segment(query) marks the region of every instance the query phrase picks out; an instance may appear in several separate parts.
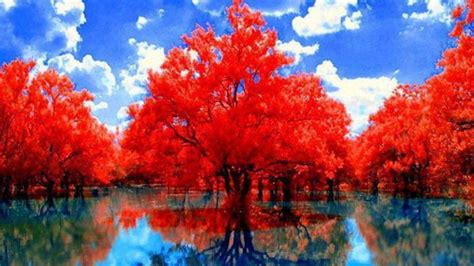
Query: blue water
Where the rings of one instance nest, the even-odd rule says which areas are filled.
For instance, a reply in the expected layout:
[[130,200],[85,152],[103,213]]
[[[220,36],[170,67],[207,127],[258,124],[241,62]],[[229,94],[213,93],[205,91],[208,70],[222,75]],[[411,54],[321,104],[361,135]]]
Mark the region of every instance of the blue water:
[[462,200],[405,200],[382,196],[377,199],[362,195],[351,194],[340,202],[312,201],[295,201],[290,204],[254,201],[240,206],[227,202],[222,196],[198,194],[184,195],[175,195],[155,190],[114,190],[111,195],[83,200],[56,200],[55,206],[45,206],[42,200],[31,200],[28,205],[20,200],[0,207],[0,265],[257,265],[261,264],[274,265],[474,265],[474,228],[471,211]]

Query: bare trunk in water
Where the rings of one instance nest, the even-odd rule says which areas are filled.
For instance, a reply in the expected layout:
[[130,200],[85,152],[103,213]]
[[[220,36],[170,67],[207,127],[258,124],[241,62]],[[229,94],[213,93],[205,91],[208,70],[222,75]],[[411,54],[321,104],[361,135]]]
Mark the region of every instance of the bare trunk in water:
[[3,187],[0,187],[1,190],[2,188],[2,201],[7,203],[10,202],[11,198],[11,183],[12,177],[10,176],[6,176],[2,178],[3,183]]
[[80,183],[75,184],[75,188],[74,195],[75,198],[79,198],[83,199],[84,197],[83,189],[84,187],[85,178],[82,175],[79,182]]
[[235,169],[230,166],[224,166],[219,174],[221,175],[224,180],[226,192],[229,195],[238,195],[242,198],[246,197],[249,193],[251,189],[251,180],[249,172],[247,169]]
[[327,201],[334,201],[334,181],[335,180],[327,178],[329,179],[327,179],[328,190]]
[[54,186],[55,182],[51,180],[48,180],[47,183],[46,187],[47,191],[47,204],[49,207],[53,207],[54,205]]
[[292,189],[291,178],[287,177],[285,177],[281,179],[282,181],[283,203],[284,202],[290,202],[292,198]]

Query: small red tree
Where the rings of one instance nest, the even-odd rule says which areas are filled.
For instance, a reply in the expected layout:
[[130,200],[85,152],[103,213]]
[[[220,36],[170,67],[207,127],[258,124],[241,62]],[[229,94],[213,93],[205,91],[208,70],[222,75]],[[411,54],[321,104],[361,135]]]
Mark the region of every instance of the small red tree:
[[371,125],[358,139],[353,160],[359,177],[363,180],[372,182],[372,186],[375,191],[380,181],[385,188],[397,191],[401,182],[406,193],[415,192],[438,194],[446,190],[450,192],[469,192],[472,188],[474,145],[474,45],[474,38],[472,34],[472,23],[474,19],[474,1],[468,1],[465,10],[460,6],[453,11],[453,17],[458,20],[451,36],[456,38],[457,46],[445,51],[438,65],[442,68],[442,72],[429,78],[423,86],[402,86],[395,91],[394,95],[387,100],[381,110],[371,117]]
[[83,186],[86,178],[90,184],[100,182],[107,182],[110,172],[113,152],[112,137],[104,126],[93,117],[89,108],[85,106],[85,102],[93,99],[91,95],[84,90],[79,92],[74,90],[74,86],[68,78],[52,70],[37,74],[33,77],[30,73],[35,63],[16,61],[3,66],[0,72],[0,86],[5,97],[0,101],[0,108],[3,112],[0,115],[1,128],[0,133],[0,139],[2,146],[0,161],[0,178],[6,199],[10,196],[12,185],[16,184],[17,191],[27,194],[30,185],[41,185],[47,188],[48,198],[51,203],[55,187],[61,182],[65,188],[69,188],[70,177],[75,177],[74,181],[77,186]]

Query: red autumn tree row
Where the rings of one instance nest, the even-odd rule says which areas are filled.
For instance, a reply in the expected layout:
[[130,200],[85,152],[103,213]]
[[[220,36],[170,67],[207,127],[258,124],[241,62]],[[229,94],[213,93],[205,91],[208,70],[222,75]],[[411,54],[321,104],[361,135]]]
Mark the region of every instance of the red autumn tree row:
[[317,179],[333,188],[334,180],[343,178],[347,164],[348,141],[346,137],[350,121],[343,105],[327,96],[317,77],[304,74],[282,75],[280,69],[294,61],[276,48],[277,32],[265,28],[265,22],[260,12],[254,12],[240,0],[236,0],[227,10],[232,32],[218,37],[210,26],[206,29],[199,27],[190,35],[183,37],[185,48],[172,48],[160,70],[149,74],[150,97],[146,99],[143,106],[130,106],[130,113],[133,121],[125,132],[122,144],[125,172],[130,176],[160,178],[168,184],[192,186],[211,187],[222,180],[223,186],[229,194],[247,195],[255,179],[272,179],[281,180],[285,190],[288,194],[295,182]]
[[473,0],[468,1],[465,8],[459,7],[452,13],[457,22],[452,34],[458,46],[445,52],[439,66],[444,69],[421,86],[400,86],[386,102],[382,109],[371,117],[371,125],[353,144],[347,139],[349,118],[343,105],[328,96],[317,77],[305,74],[284,75],[282,69],[294,60],[276,49],[277,33],[266,28],[261,13],[253,11],[239,0],[235,0],[227,13],[232,32],[217,37],[212,28],[198,27],[191,35],[183,37],[185,45],[171,50],[160,70],[149,74],[150,95],[142,105],[132,105],[128,111],[133,120],[121,140],[121,150],[118,160],[113,145],[113,137],[91,114],[85,103],[93,98],[87,91],[76,92],[68,78],[50,70],[32,77],[33,64],[15,61],[0,69],[0,88],[3,96],[0,100],[0,186],[3,198],[9,198],[13,192],[26,195],[32,186],[45,186],[51,198],[59,184],[67,192],[71,184],[75,184],[77,193],[81,195],[83,186],[107,182],[116,173],[115,162],[120,161],[120,172],[130,181],[160,180],[171,186],[197,187],[211,189],[222,186],[230,195],[247,196],[255,181],[283,184],[284,200],[289,200],[295,186],[320,186],[332,191],[342,181],[353,175],[353,167],[359,182],[377,192],[379,187],[396,192],[441,194],[445,192],[473,192],[474,120],[474,73]]
[[72,83],[67,77],[50,70],[37,74],[33,76],[32,71],[35,63],[16,60],[0,68],[0,89],[2,97],[0,97],[0,185],[3,199],[9,199],[14,192],[19,196],[27,196],[32,187],[42,186],[46,188],[50,201],[59,184],[68,193],[70,185],[74,184],[77,193],[81,195],[83,186],[107,182],[113,169],[113,162],[114,150],[112,145],[113,137],[104,126],[97,121],[91,114],[91,109],[85,106],[85,102],[93,100],[92,95],[85,90],[75,91]]
[[445,51],[438,65],[443,70],[438,74],[433,76],[420,86],[400,86],[384,104],[383,108],[370,118],[370,126],[357,140],[354,146],[353,161],[357,169],[356,174],[363,183],[377,192],[379,186],[396,193],[404,191],[405,195],[422,194],[438,195],[448,193],[464,193],[468,195],[473,193],[474,157],[474,40],[473,32],[474,12],[474,0],[469,0],[464,8],[460,6],[453,11],[453,18],[457,20],[456,25],[451,35],[456,41],[456,46]]

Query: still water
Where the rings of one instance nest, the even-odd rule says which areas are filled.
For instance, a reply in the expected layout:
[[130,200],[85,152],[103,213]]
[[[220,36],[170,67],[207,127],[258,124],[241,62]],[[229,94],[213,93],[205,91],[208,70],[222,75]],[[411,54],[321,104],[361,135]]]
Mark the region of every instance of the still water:
[[408,201],[381,196],[377,199],[359,194],[350,194],[338,202],[298,200],[288,204],[255,201],[251,203],[225,200],[221,196],[194,193],[186,196],[148,189],[135,190],[114,190],[107,196],[82,200],[57,200],[53,206],[44,205],[44,201],[14,202],[10,206],[2,205],[0,209],[0,265],[246,265],[266,264],[271,265],[474,265],[474,225],[463,202],[458,200],[421,200],[413,199]]

